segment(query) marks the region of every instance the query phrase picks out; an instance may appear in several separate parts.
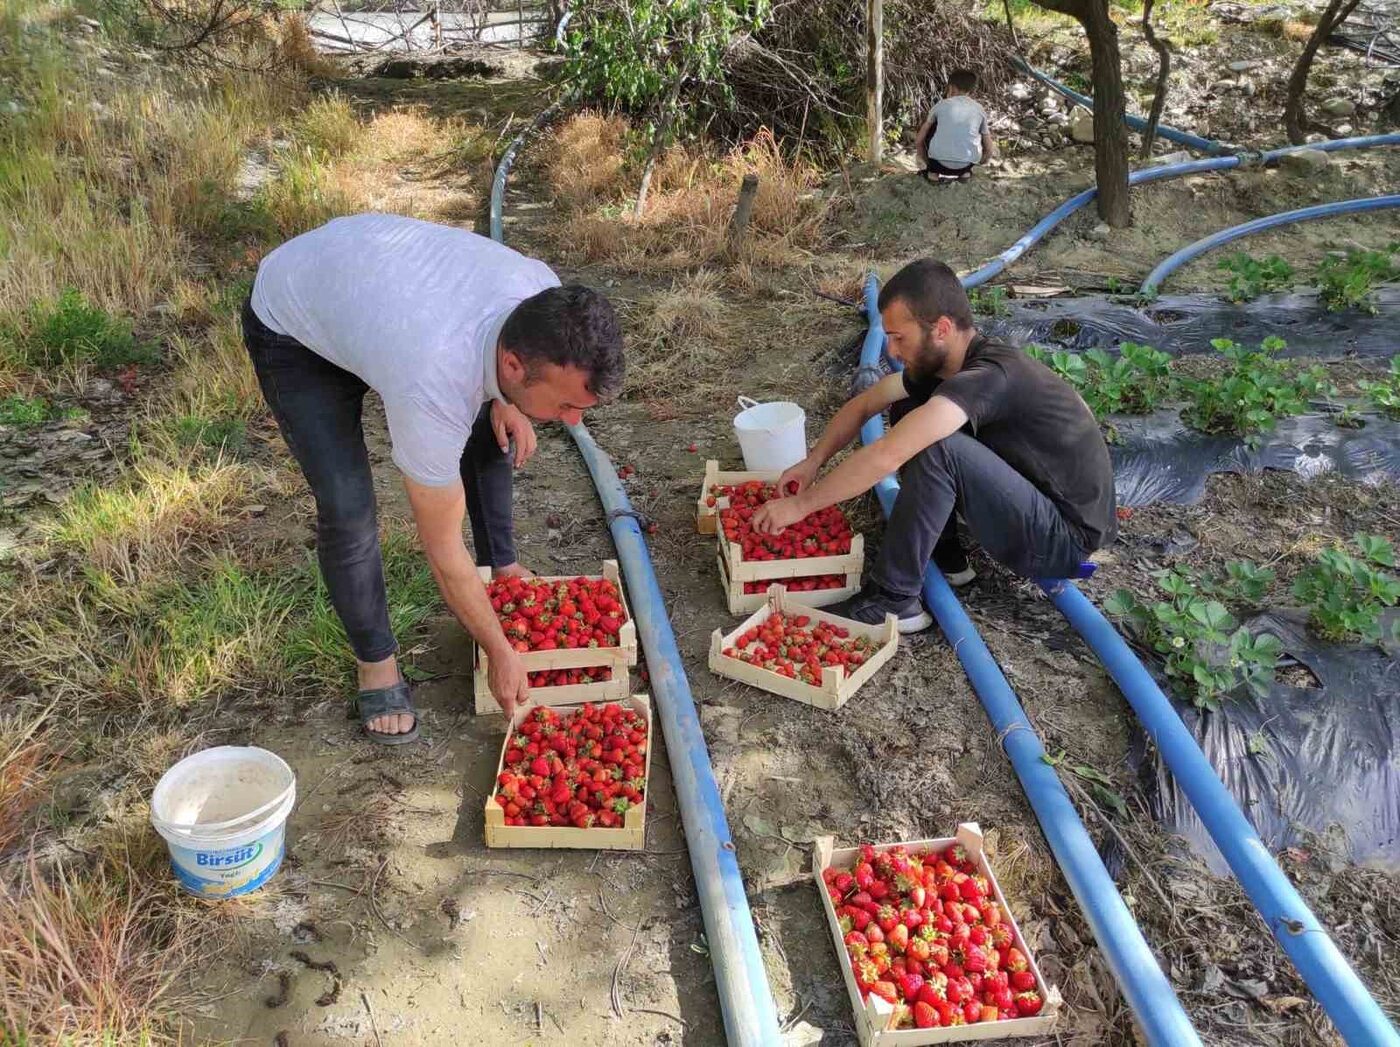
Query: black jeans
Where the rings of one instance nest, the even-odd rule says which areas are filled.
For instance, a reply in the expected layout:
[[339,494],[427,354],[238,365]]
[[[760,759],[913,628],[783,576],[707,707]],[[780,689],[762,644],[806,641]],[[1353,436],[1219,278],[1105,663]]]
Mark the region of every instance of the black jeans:
[[[363,400],[370,388],[355,375],[327,361],[291,337],[276,334],[260,321],[249,304],[245,304],[242,317],[244,340],[262,390],[283,437],[309,483],[317,508],[317,558],[332,603],[345,629],[356,659],[375,662],[394,654],[398,647],[390,626],[379,538],[373,478],[361,421]],[[490,425],[490,404],[483,405],[459,463],[478,564],[502,567],[516,561],[511,511],[513,481],[510,457],[501,451]]]
[[[941,536],[955,537],[954,510],[961,514],[969,530],[987,554],[1024,578],[1054,578],[1075,577],[1085,552],[1054,503],[996,453],[970,435],[959,431],[918,453],[901,469],[901,489],[889,519],[880,553],[870,575],[873,582],[894,595],[913,596],[921,591],[923,574]],[[891,409],[891,426],[912,407],[905,401]]]

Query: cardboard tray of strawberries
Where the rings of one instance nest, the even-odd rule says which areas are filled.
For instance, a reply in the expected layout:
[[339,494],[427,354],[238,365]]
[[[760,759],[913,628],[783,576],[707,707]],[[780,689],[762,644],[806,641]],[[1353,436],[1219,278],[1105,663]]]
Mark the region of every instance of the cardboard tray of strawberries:
[[793,606],[783,585],[771,585],[764,605],[728,635],[718,629],[712,634],[708,665],[714,673],[826,710],[837,710],[867,682],[895,653],[899,644],[896,618],[890,614],[879,627],[841,618],[816,608]]
[[496,771],[495,790],[485,803],[485,844],[492,848],[550,848],[643,850],[653,731],[650,698],[640,693],[620,702],[552,707],[527,704],[513,714]]
[[858,1039],[862,1047],[903,1047],[1051,1034],[1063,1002],[1057,989],[1047,985],[1018,928],[986,857],[983,836],[976,823],[963,823],[952,838],[836,849],[830,836],[814,841],[813,871],[853,1008]]
[[812,514],[776,535],[757,534],[750,526],[752,515],[767,499],[768,491],[761,489],[733,497],[730,505],[720,510],[717,540],[725,578],[731,583],[781,581],[788,578],[830,575],[859,576],[864,564],[863,536],[852,532],[849,522],[839,507],[832,506]]
[[[530,698],[536,704],[553,705],[624,698],[631,692],[627,667],[637,665],[638,649],[635,623],[627,604],[617,561],[605,560],[599,575],[539,577],[522,581],[511,579],[493,580],[490,567],[478,569],[508,639],[515,643],[531,681]],[[479,715],[500,710],[488,686],[489,659],[478,647],[473,676],[475,709]]]
[[[783,580],[789,603],[810,607],[826,607],[856,594],[860,589],[860,572],[806,577],[796,576]],[[729,612],[734,615],[750,614],[767,603],[770,582],[734,582],[729,579],[723,558],[717,552],[716,557],[717,569]]]
[[776,471],[746,471],[720,470],[718,461],[708,459],[704,478],[697,501],[696,518],[696,533],[713,536],[717,530],[719,511],[729,505],[728,495],[730,489],[750,483],[773,484],[781,474]]

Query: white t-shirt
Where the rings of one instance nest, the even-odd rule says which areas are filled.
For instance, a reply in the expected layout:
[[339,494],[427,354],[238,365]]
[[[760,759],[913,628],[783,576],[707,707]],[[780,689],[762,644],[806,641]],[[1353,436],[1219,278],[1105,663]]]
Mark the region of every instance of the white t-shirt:
[[492,240],[464,230],[394,215],[363,214],[336,219],[281,245],[261,260],[252,291],[252,310],[273,332],[292,337],[332,363],[360,377],[383,401],[391,437],[393,462],[407,477],[425,485],[444,486],[459,480],[460,456],[484,402],[501,397],[496,375],[496,349],[501,329],[516,304],[561,282],[551,269]]
[[931,108],[928,119],[937,123],[928,145],[928,156],[946,166],[958,167],[979,163],[982,158],[981,137],[987,126],[986,115],[979,103],[964,94],[942,99]]

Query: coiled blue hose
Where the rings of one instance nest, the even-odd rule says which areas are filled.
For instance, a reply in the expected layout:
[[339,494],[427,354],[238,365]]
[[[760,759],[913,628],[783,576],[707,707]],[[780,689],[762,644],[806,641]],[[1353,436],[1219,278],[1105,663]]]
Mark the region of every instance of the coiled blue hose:
[[1307,207],[1263,217],[1221,230],[1181,248],[1157,265],[1141,284],[1141,294],[1155,294],[1167,276],[1185,264],[1214,248],[1260,231],[1298,222],[1331,217],[1345,214],[1400,207],[1400,194],[1335,202]]

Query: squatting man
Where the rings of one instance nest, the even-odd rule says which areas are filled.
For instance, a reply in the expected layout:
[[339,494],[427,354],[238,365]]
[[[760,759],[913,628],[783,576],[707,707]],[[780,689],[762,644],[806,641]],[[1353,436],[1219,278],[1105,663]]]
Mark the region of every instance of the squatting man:
[[489,657],[489,689],[508,716],[527,696],[527,676],[519,655],[507,641],[463,538],[463,514],[470,515],[476,560],[502,576],[530,574],[518,561],[512,529],[512,467],[522,467],[537,447],[531,420],[578,423],[584,411],[620,390],[624,374],[623,343],[615,310],[602,295],[582,285],[563,286],[548,266],[471,232],[399,216],[366,214],[337,219],[282,244],[262,261],[243,313],[244,339],[266,401],[316,500],[317,558],[333,606],[346,631],[358,668],[357,714],[369,740],[399,745],[419,737],[417,713],[397,663],[382,566],[372,471],[361,422],[363,399],[371,389],[382,398],[392,446],[427,560],[445,603]]
[[[931,557],[952,585],[966,584],[974,577],[956,530],[959,516],[986,553],[1024,578],[1074,577],[1086,557],[1115,540],[1117,522],[1113,474],[1107,447],[1092,413],[1077,392],[1051,370],[1016,347],[985,337],[975,329],[969,301],[955,273],[945,264],[926,258],[902,268],[881,290],[878,301],[890,358],[904,366],[845,403],[805,459],[784,472],[778,484],[779,497],[759,508],[752,521],[759,532],[777,533],[822,508],[857,497],[890,473],[901,472],[901,486],[877,558],[860,593],[828,609],[834,614],[873,624],[894,613],[902,632],[917,632],[933,623],[919,599],[924,571]],[[855,440],[863,423],[888,409],[892,426],[883,438],[850,454],[819,481],[821,468]]]

